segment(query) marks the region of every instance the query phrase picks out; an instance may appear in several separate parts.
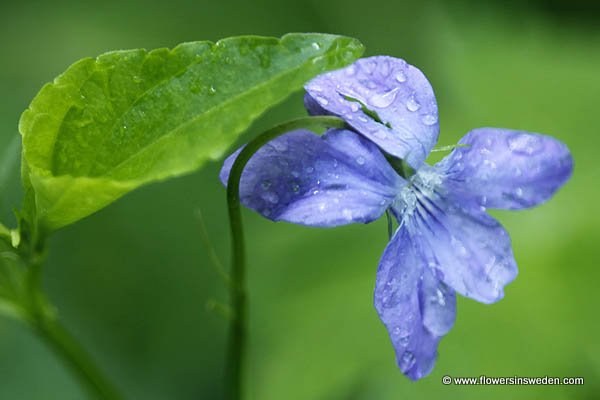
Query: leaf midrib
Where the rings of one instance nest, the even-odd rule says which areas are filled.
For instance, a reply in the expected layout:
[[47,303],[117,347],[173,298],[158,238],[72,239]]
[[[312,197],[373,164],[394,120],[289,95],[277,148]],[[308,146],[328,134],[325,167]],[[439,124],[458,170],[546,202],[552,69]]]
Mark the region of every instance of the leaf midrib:
[[178,125],[165,134],[158,137],[136,152],[132,154],[106,172],[105,175],[108,176],[113,172],[124,164],[144,153],[154,146],[155,144],[172,136],[185,127],[194,123],[210,114],[235,102],[242,98],[258,91],[262,90],[264,86],[278,80],[283,77],[299,70],[306,63],[302,63],[296,68],[286,70],[285,72],[275,75],[269,80],[257,85],[254,85],[252,89],[239,93],[229,99],[209,108],[204,112],[200,114],[196,117]]

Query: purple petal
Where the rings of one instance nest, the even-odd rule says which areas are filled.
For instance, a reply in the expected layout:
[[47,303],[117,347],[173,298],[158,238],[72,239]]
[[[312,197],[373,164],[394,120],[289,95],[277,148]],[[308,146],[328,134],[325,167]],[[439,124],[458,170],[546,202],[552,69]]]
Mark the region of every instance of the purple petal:
[[[345,130],[331,130],[321,137],[309,131],[299,130],[280,136],[261,148],[249,161],[242,175],[240,186],[241,203],[273,221],[285,221],[305,225],[327,227],[357,222],[367,223],[380,217],[390,205],[397,191],[406,183],[390,166],[376,146],[353,132]],[[230,170],[240,150],[225,160],[220,176],[221,181],[226,185]]]
[[491,303],[503,298],[503,287],[517,276],[517,268],[512,251],[509,235],[499,223],[479,208],[470,203],[458,204],[449,199],[443,194],[438,171],[430,167],[419,171],[412,181],[412,188],[404,188],[399,198],[408,200],[399,201],[394,204],[394,212],[402,218],[403,223],[408,224],[420,240],[414,240],[427,264],[438,271],[438,277],[447,285],[462,295],[484,303]]
[[452,193],[465,199],[474,199],[479,205],[492,208],[519,209],[535,206],[548,200],[571,176],[573,167],[573,160],[566,145],[552,137],[528,132],[493,128],[479,128],[471,131],[459,142],[470,146],[456,149],[436,166],[446,174],[445,184]]
[[[387,329],[395,351],[398,365],[403,373],[414,380],[424,377],[432,370],[437,354],[437,348],[440,337],[450,329],[455,317],[455,299],[453,295],[445,296],[441,302],[436,291],[440,284],[430,268],[425,264],[405,226],[401,226],[384,251],[377,273],[374,303],[380,317]],[[435,301],[431,296],[436,295]]]
[[[305,87],[307,94],[305,104],[310,114],[331,114],[339,116],[360,133],[378,145],[386,152],[407,161],[413,168],[418,168],[425,159],[437,141],[439,131],[437,105],[431,85],[420,70],[400,59],[384,56],[377,56],[359,60],[346,68],[321,75],[309,82]],[[363,111],[360,104],[350,98],[357,100],[379,116],[380,122]]]
[[456,313],[456,301],[455,292],[441,281],[436,275],[436,271],[428,267],[425,267],[420,286],[420,301],[422,312],[423,323],[429,332],[437,336],[442,336],[448,333],[454,324]]

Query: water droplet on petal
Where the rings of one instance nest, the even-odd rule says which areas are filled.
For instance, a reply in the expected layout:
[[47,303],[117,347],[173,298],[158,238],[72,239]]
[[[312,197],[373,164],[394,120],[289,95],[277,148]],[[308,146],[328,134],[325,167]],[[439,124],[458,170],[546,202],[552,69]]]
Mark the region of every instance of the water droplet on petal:
[[381,77],[383,78],[387,78],[390,73],[390,65],[388,60],[387,59],[383,59],[385,60],[380,61],[379,66],[379,72],[381,73]]
[[356,112],[360,109],[359,105],[355,102],[351,102],[350,107],[350,108],[352,112]]
[[517,197],[521,197],[523,194],[523,189],[519,187],[515,190],[515,194]]
[[406,82],[407,78],[405,72],[401,70],[399,70],[396,74],[395,78],[399,83],[403,83]]
[[399,88],[395,88],[391,90],[382,94],[377,94],[371,97],[370,101],[373,106],[380,108],[386,108],[390,106],[394,101],[398,92]]
[[408,344],[411,336],[407,335],[406,336],[400,337],[398,341],[398,342],[401,346],[406,347]]
[[416,359],[415,361],[415,356],[409,351],[405,351],[400,360],[400,365],[399,365],[402,371],[406,371],[407,370],[414,366]]
[[279,196],[275,193],[271,192],[267,192],[262,194],[262,199],[268,202],[273,204],[277,204],[279,201]]
[[322,105],[325,106],[329,104],[329,101],[325,98],[321,96],[316,96],[316,100]]
[[435,124],[438,120],[437,116],[431,114],[427,114],[422,117],[422,122],[426,125],[430,126]]
[[298,194],[300,187],[299,185],[294,183],[291,187],[293,192]]
[[375,136],[380,139],[385,139],[387,137],[387,133],[381,129],[377,129],[374,133]]
[[351,65],[345,69],[345,72],[347,76],[353,76],[355,74],[356,70],[356,69],[354,65]]
[[512,136],[508,138],[509,149],[514,152],[523,154],[528,155],[532,155],[542,150],[543,146],[542,142],[538,136],[530,134],[519,133]]
[[373,61],[369,60],[366,60],[368,61],[362,63],[363,68],[366,73],[368,74],[372,74],[376,67],[376,65]]
[[445,296],[443,292],[439,289],[437,289],[435,298],[433,299],[435,304],[436,303],[439,304],[441,306],[445,306],[446,302]]
[[360,156],[356,158],[356,163],[360,165],[364,165],[365,163],[365,158],[361,156]]
[[421,106],[420,104],[412,94],[407,100],[406,103],[406,107],[409,111],[414,112],[418,110]]
[[343,209],[342,214],[343,215],[345,219],[350,220],[352,219],[352,211],[349,209]]
[[308,167],[307,168],[306,166],[305,171],[310,174],[311,173],[314,171],[314,168],[310,166]]
[[288,148],[288,146],[285,140],[282,140],[281,137],[278,141],[277,139],[270,142],[270,143],[273,147],[276,150],[280,152],[285,152]]

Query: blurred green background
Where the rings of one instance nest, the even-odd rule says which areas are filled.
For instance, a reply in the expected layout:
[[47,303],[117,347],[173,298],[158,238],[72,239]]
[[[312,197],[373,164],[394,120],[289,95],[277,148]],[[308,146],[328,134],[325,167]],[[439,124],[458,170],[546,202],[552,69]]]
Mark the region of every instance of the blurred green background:
[[[529,211],[495,213],[511,234],[520,271],[518,279],[507,287],[505,300],[491,306],[460,298],[456,326],[441,343],[439,360],[431,376],[415,384],[398,371],[387,335],[371,303],[377,262],[386,243],[385,222],[325,230],[269,222],[246,210],[251,310],[248,392],[251,400],[329,399],[592,399],[600,397],[600,329],[598,283],[600,276],[599,152],[600,48],[599,10],[584,2],[459,2],[371,1],[344,0],[288,2],[272,0],[237,1],[173,0],[166,2],[75,0],[4,2],[0,6],[0,151],[16,136],[19,116],[42,85],[78,59],[115,49],[170,47],[184,41],[219,38],[241,34],[280,35],[290,31],[321,31],[356,36],[367,45],[367,55],[386,54],[401,57],[425,71],[437,93],[442,131],[440,144],[453,144],[471,128],[490,125],[549,133],[570,145],[576,164],[574,177],[550,203]],[[204,306],[211,299],[227,301],[226,291],[201,244],[195,210],[201,209],[217,253],[227,263],[229,244],[224,190],[217,180],[218,162],[192,175],[140,189],[98,213],[54,235],[43,281],[51,299],[56,303],[68,328],[79,337],[130,399],[221,399],[226,320]],[[0,318],[0,399],[84,399],[78,385],[46,348],[18,322]],[[584,376],[585,386],[459,387],[441,385],[442,375],[459,376]],[[239,143],[276,122],[304,114],[300,92],[260,119]],[[20,203],[18,165],[7,170],[11,189],[2,194],[1,221],[12,222],[11,209]]]

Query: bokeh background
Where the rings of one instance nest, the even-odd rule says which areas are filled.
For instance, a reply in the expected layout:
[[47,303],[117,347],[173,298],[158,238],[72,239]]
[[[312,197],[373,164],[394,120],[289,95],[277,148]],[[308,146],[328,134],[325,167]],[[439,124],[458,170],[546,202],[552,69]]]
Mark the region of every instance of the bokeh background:
[[[170,47],[184,41],[219,38],[241,34],[280,35],[290,31],[319,31],[359,37],[367,46],[367,55],[386,54],[401,57],[425,71],[437,93],[442,131],[440,144],[453,144],[472,127],[501,126],[548,133],[569,144],[577,165],[572,179],[550,203],[529,211],[495,213],[511,234],[521,275],[507,288],[505,299],[492,306],[460,298],[456,326],[441,343],[439,360],[431,376],[415,384],[399,373],[387,335],[371,304],[377,262],[386,243],[385,222],[327,230],[272,223],[246,210],[251,308],[250,347],[247,382],[250,399],[266,400],[327,399],[592,399],[600,397],[600,328],[599,307],[600,255],[599,168],[600,140],[600,12],[588,1],[460,1],[450,2],[380,1],[172,0],[165,2],[97,0],[1,2],[0,11],[0,152],[11,147],[20,114],[41,86],[78,59],[115,49]],[[224,190],[217,181],[218,162],[192,175],[140,189],[98,213],[55,234],[44,276],[45,286],[70,330],[79,337],[130,399],[221,399],[226,320],[205,306],[213,300],[227,302],[226,290],[202,245],[196,210],[201,210],[209,236],[219,257],[227,264],[229,244]],[[84,393],[47,348],[19,323],[0,318],[0,399],[85,399]],[[585,386],[459,387],[441,385],[442,375],[459,376],[584,376]],[[12,223],[11,209],[20,205],[17,147],[12,161],[0,163],[0,179],[8,178],[8,189],[0,193],[2,221]],[[276,122],[304,114],[300,92],[256,122],[239,144]]]

